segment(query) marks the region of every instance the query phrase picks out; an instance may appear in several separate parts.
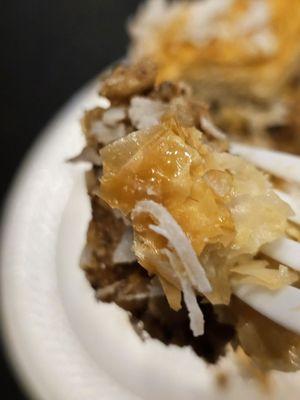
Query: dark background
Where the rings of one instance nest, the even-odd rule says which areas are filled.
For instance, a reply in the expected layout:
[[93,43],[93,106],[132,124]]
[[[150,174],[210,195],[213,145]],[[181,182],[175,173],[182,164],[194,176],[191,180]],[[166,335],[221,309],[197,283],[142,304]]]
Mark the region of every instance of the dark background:
[[[125,24],[129,16],[133,14],[140,0],[0,0],[0,100],[1,152],[0,157],[1,189],[0,198],[2,203],[14,173],[27,150],[45,124],[73,93],[98,72],[125,53],[128,41],[125,30]],[[0,353],[0,383],[6,399],[26,399],[19,388],[17,388],[12,375],[8,370],[4,357]]]

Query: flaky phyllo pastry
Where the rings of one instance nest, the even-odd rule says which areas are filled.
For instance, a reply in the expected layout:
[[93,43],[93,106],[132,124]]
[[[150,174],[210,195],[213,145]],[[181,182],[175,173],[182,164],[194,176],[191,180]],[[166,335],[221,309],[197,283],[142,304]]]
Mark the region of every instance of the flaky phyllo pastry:
[[210,361],[216,361],[229,342],[234,348],[241,346],[261,368],[269,369],[294,370],[299,368],[300,338],[278,326],[250,309],[232,295],[236,284],[249,283],[275,290],[299,281],[298,273],[263,256],[260,252],[262,246],[292,231],[295,238],[300,233],[287,219],[293,214],[288,205],[277,196],[271,178],[243,159],[230,153],[230,146],[224,134],[213,123],[206,107],[193,97],[190,87],[182,83],[163,82],[157,84],[157,68],[151,61],[145,60],[135,65],[117,67],[102,80],[100,94],[109,100],[109,107],[105,109],[99,107],[87,112],[82,122],[87,144],[79,158],[92,162],[93,168],[87,175],[87,184],[92,203],[93,215],[81,264],[96,292],[97,297],[104,301],[113,301],[130,312],[135,328],[165,342],[191,346],[201,356]]
[[184,1],[148,0],[131,22],[129,28],[132,40],[129,55],[131,60],[135,61],[147,55],[158,64],[158,81],[183,79],[189,81],[198,97],[210,103],[213,116],[220,127],[243,140],[251,141],[260,145],[271,146],[294,152],[300,153],[300,143],[299,134],[295,148],[295,138],[300,126],[299,122],[300,30],[300,2],[296,0],[285,1],[277,0],[208,0]]

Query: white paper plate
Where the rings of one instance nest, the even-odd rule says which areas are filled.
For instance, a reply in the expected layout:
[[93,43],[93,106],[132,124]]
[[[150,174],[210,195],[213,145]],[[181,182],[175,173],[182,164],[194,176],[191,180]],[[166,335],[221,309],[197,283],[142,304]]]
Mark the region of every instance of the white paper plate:
[[[83,142],[78,121],[84,109],[100,104],[94,82],[71,100],[44,132],[23,164],[7,202],[2,229],[1,276],[1,300],[4,337],[15,370],[32,398],[42,400],[94,400],[107,399],[124,400],[131,399],[183,400],[270,399],[298,399],[300,395],[300,374],[273,373],[273,395],[263,393],[255,382],[241,378],[231,357],[224,358],[218,367],[209,367],[188,348],[167,347],[154,339],[142,343],[130,326],[126,313],[114,305],[96,303],[93,293],[77,263],[84,243],[90,211],[83,180],[83,171],[88,167],[69,164],[64,161],[77,154],[82,147]],[[229,376],[229,385],[224,391],[215,384],[217,371],[225,371]]]

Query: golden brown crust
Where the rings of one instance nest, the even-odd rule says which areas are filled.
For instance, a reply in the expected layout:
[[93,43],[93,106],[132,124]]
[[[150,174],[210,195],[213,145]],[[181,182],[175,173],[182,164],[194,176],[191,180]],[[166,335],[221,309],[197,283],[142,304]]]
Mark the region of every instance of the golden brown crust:
[[103,82],[99,93],[114,102],[123,101],[133,95],[141,94],[152,88],[155,82],[157,69],[156,70],[156,65],[149,60],[144,60],[139,62],[132,67],[130,67],[123,65],[116,67],[112,72]]

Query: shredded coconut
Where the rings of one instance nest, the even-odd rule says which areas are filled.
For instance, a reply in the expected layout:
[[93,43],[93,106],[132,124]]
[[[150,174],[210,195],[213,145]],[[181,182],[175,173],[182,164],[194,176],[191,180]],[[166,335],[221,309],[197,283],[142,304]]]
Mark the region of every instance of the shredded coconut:
[[182,272],[182,264],[176,255],[167,249],[163,249],[162,253],[166,255],[176,274],[180,282],[183,293],[185,303],[188,311],[190,322],[190,327],[195,337],[204,334],[204,319],[203,314],[197,302],[196,294],[191,285],[189,281]]
[[144,213],[149,213],[158,221],[159,225],[151,225],[148,227],[155,232],[165,237],[169,242],[169,243],[176,252],[184,267],[188,277],[193,287],[202,293],[207,293],[212,290],[204,269],[199,260],[192,246],[190,241],[177,222],[164,206],[151,200],[145,200],[138,202],[132,212],[133,219],[137,214]]
[[91,130],[92,134],[94,134],[99,142],[104,143],[102,144],[107,144],[111,142],[124,136],[125,136],[126,132],[125,125],[121,123],[115,126],[111,127],[107,125],[102,121],[95,121],[92,125]]
[[156,41],[153,36],[153,32],[154,32],[164,24],[169,22],[172,18],[172,11],[169,6],[168,2],[165,0],[150,0],[139,7],[138,11],[134,19],[130,21],[128,28],[131,36],[133,40],[137,40],[137,43],[140,43],[134,51],[134,57],[139,58],[144,55],[145,47],[142,43],[147,43],[147,47],[151,52],[156,46]]
[[150,98],[136,96],[131,99],[129,111],[129,115],[132,125],[141,130],[149,128],[159,123],[161,117],[165,111],[166,107],[161,101],[148,99]]
[[198,1],[190,6],[190,16],[188,24],[186,27],[186,34],[187,39],[191,40],[198,44],[205,42],[210,39],[220,36],[220,32],[223,31],[222,27],[217,24],[217,18],[227,11],[232,4],[234,0],[205,0],[203,1]]
[[260,52],[267,55],[273,54],[277,48],[277,43],[276,38],[271,29],[270,24],[271,14],[269,4],[264,0],[254,0],[248,1],[248,8],[236,22],[229,21],[226,17],[230,12],[230,8],[234,6],[237,0],[209,0],[195,1],[189,4],[188,7],[180,2],[168,2],[165,0],[149,0],[146,4],[142,6],[133,21],[131,21],[129,28],[132,37],[136,42],[136,46],[133,50],[137,59],[145,54],[145,47],[144,43],[147,43],[146,50],[150,54],[157,49],[157,41],[156,32],[163,26],[170,24],[174,21],[187,10],[189,14],[188,21],[177,34],[183,40],[192,41],[195,45],[200,46],[204,45],[211,40],[216,39],[233,40],[237,37],[248,36],[249,52],[252,53]]
[[109,126],[115,127],[113,126],[115,126],[126,118],[126,114],[125,109],[124,107],[114,107],[109,109],[103,114],[102,119],[103,123]]
[[225,140],[226,138],[226,134],[223,132],[212,123],[211,120],[204,116],[203,115],[200,119],[201,126],[205,133],[206,133],[217,139],[221,140]]
[[250,44],[254,45],[256,49],[266,55],[271,55],[275,53],[278,47],[278,42],[275,37],[269,29],[265,29],[251,36],[251,40]]
[[134,21],[130,21],[129,27],[130,33],[134,36],[138,36],[142,35],[147,31],[152,31],[152,29],[164,22],[166,15],[169,10],[169,3],[165,0],[150,0],[144,4],[142,4],[139,8]]
[[238,22],[237,27],[240,31],[241,35],[246,34],[255,30],[259,30],[259,29],[264,28],[269,24],[270,18],[270,11],[269,6],[265,0],[252,0],[249,2],[249,6],[244,18],[243,18]]
[[102,288],[97,289],[96,293],[96,297],[99,299],[102,299],[112,295],[116,292],[117,288],[122,284],[122,280],[120,280],[113,283]]
[[131,263],[135,261],[136,259],[132,249],[133,245],[133,233],[132,228],[128,227],[127,227],[120,241],[113,254],[113,262],[114,264],[121,263]]

